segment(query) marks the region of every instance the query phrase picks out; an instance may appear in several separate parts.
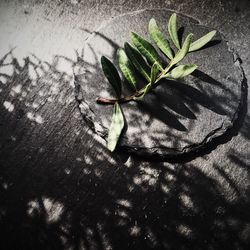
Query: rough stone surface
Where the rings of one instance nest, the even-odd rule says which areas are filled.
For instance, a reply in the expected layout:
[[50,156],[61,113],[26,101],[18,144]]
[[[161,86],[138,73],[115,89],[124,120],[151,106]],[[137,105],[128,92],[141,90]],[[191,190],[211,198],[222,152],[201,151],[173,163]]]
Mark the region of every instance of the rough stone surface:
[[[122,105],[126,121],[126,126],[119,142],[121,150],[149,157],[153,156],[160,159],[172,157],[195,152],[204,147],[214,139],[221,136],[232,126],[241,110],[242,94],[244,78],[239,59],[228,46],[224,37],[219,33],[206,48],[194,53],[190,53],[182,63],[195,63],[200,67],[193,75],[181,81],[164,81],[151,93],[147,95],[143,101],[126,103]],[[117,64],[116,49],[122,47],[125,41],[130,41],[130,32],[134,31],[150,40],[147,28],[150,18],[155,18],[162,31],[166,31],[166,24],[172,12],[165,9],[153,9],[133,12],[113,18],[102,26],[88,38],[84,46],[83,67],[83,72],[76,76],[75,84],[80,85],[83,98],[80,102],[80,108],[83,115],[88,117],[92,122],[92,130],[99,126],[98,134],[106,138],[111,121],[113,107],[100,105],[95,102],[97,97],[114,97],[112,88],[107,81],[100,67],[100,59],[103,54]],[[195,33],[195,40],[213,29],[204,27],[192,18],[178,14],[178,25],[183,32],[182,41],[188,32]],[[123,89],[125,96],[132,93],[124,83]],[[144,86],[145,80],[139,79],[138,86]],[[162,55],[165,66],[167,62]]]
[[86,249],[139,250],[161,249],[176,250],[250,250],[250,126],[250,101],[243,109],[240,120],[229,138],[211,151],[206,151],[202,156],[176,163],[144,161],[133,156],[129,157],[124,153],[110,154],[106,148],[104,140],[94,134],[81,116],[74,96],[73,67],[81,63],[84,40],[104,22],[114,16],[145,8],[169,8],[200,20],[202,24],[219,30],[227,37],[230,47],[234,47],[242,60],[242,65],[249,82],[250,68],[250,6],[248,0],[137,0],[95,0],[91,1],[71,0],[0,0],[0,7],[0,233],[0,250],[53,250]]

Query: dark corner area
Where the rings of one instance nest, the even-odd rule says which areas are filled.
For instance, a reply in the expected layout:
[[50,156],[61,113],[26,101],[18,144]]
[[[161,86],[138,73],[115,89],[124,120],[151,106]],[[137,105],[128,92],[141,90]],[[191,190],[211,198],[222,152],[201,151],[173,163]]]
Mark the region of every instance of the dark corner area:
[[[250,250],[250,107],[248,86],[250,77],[250,0],[92,0],[0,0],[0,250],[7,250],[149,250]],[[233,92],[233,87],[221,90],[220,83],[213,78],[213,66],[218,73],[219,62],[213,63],[212,59],[204,56],[200,50],[201,61],[210,60],[210,71],[196,70],[192,77],[203,80],[205,86],[189,86],[177,81],[170,82],[164,91],[152,93],[152,105],[148,106],[142,102],[138,106],[140,112],[159,114],[154,118],[172,129],[168,136],[176,138],[173,143],[178,148],[180,141],[186,146],[193,137],[183,137],[189,130],[196,131],[192,126],[183,125],[185,120],[196,121],[204,109],[214,120],[202,122],[219,124],[219,119],[232,111],[239,102],[238,113],[233,118],[234,123],[224,135],[219,134],[213,142],[199,151],[194,147],[191,155],[183,158],[154,160],[154,154],[146,158],[133,154],[125,147],[111,153],[106,147],[104,138],[93,130],[81,112],[81,98],[75,82],[77,74],[84,74],[84,46],[86,40],[109,20],[117,16],[144,9],[167,9],[189,17],[203,25],[219,31],[238,57],[233,63],[241,65],[244,74],[241,88],[240,100]],[[96,90],[91,86],[86,88],[93,96]],[[218,40],[209,46],[217,45],[223,46]],[[230,81],[230,76],[222,75],[223,79]],[[212,85],[219,90],[213,92]],[[155,136],[160,141],[160,133]]]

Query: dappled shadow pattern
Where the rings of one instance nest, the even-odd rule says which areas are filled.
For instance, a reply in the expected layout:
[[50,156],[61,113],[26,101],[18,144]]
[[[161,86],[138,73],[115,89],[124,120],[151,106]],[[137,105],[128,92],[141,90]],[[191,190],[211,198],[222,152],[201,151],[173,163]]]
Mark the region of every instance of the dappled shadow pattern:
[[[44,158],[39,162],[30,162],[21,168],[17,168],[17,163],[8,163],[1,158],[1,179],[0,184],[1,202],[0,206],[2,239],[0,245],[2,249],[80,249],[206,249],[220,250],[225,249],[247,249],[250,243],[249,232],[250,216],[248,207],[250,202],[246,192],[243,197],[239,184],[233,182],[228,173],[224,171],[224,166],[212,165],[208,168],[218,173],[218,178],[209,177],[207,173],[192,164],[182,165],[172,165],[164,163],[152,165],[130,159],[125,164],[105,156],[105,148],[96,141],[92,153],[88,152],[85,156],[67,160],[67,156],[59,158],[54,158],[53,164]],[[249,177],[248,162],[238,153],[234,152],[228,156],[237,167],[243,167]],[[234,198],[227,197],[222,188],[225,184],[229,186]],[[24,157],[16,155],[15,162]],[[71,150],[77,150],[76,146]]]
[[[215,164],[208,165],[206,171],[194,164],[178,165],[180,164],[158,163],[152,164],[131,158],[122,153],[112,155],[107,151],[104,141],[88,130],[86,124],[80,119],[76,103],[68,101],[73,97],[73,89],[70,85],[71,75],[58,69],[60,58],[56,57],[53,65],[44,62],[32,63],[27,57],[23,65],[11,53],[9,65],[13,67],[13,72],[4,73],[7,80],[1,78],[3,90],[0,95],[10,103],[1,103],[0,197],[0,221],[1,235],[0,248],[8,250],[59,249],[190,249],[219,249],[247,249],[250,243],[249,186],[244,191],[239,183],[235,183],[226,166]],[[248,156],[234,150],[228,153],[229,163],[242,170],[249,181],[250,174]],[[43,99],[53,98],[54,102],[39,103],[39,108],[32,104],[40,98],[31,99],[43,89]],[[29,67],[31,63],[39,74],[32,78]],[[49,109],[54,119],[48,125],[46,113]],[[56,105],[55,112],[60,106],[62,114],[59,119],[52,111]],[[233,195],[226,196],[223,186],[229,186]],[[62,83],[60,93],[51,87]],[[20,100],[23,91],[27,91],[26,98]],[[209,176],[210,171],[216,172],[218,176],[214,177]],[[50,66],[41,74],[44,64]],[[80,62],[69,62],[76,67]],[[27,113],[34,109],[32,116]],[[1,65],[7,64],[3,59]],[[46,112],[41,108],[46,106]],[[18,83],[22,86],[17,88]]]

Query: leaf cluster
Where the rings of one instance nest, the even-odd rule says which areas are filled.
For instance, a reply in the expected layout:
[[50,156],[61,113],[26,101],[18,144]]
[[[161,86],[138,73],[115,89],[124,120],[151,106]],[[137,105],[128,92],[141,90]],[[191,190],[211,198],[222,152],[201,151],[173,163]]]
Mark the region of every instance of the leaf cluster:
[[[160,29],[155,19],[152,18],[149,22],[148,29],[150,35],[155,44],[166,57],[168,60],[168,65],[164,67],[162,60],[154,46],[147,40],[135,32],[131,32],[131,37],[132,45],[126,41],[123,48],[117,49],[117,56],[119,68],[125,79],[124,84],[130,84],[134,90],[133,94],[129,96],[122,96],[122,81],[118,72],[118,71],[112,62],[106,57],[102,55],[101,63],[104,74],[113,88],[116,95],[116,99],[110,99],[100,98],[96,101],[100,103],[113,103],[114,107],[111,124],[107,141],[107,146],[110,151],[114,151],[124,126],[124,119],[120,104],[129,101],[134,101],[142,99],[150,90],[154,88],[161,79],[170,79],[168,80],[179,79],[188,76],[197,68],[196,64],[177,65],[184,59],[189,52],[193,52],[199,50],[210,41],[211,41],[217,32],[214,30],[195,41],[193,41],[193,33],[188,34],[182,45],[178,36],[177,19],[176,13],[173,13],[170,18],[167,26],[169,36],[168,40],[165,35]],[[137,75],[138,73],[144,78],[146,83],[144,87],[138,90],[137,81]],[[171,48],[174,46],[175,50]]]

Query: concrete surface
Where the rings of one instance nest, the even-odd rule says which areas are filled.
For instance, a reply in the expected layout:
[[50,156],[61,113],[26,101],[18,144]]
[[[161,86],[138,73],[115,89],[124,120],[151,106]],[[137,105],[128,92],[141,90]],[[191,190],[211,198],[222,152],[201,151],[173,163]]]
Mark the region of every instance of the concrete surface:
[[231,46],[238,50],[247,79],[250,74],[249,50],[250,44],[250,2],[246,0],[234,1],[214,1],[210,0],[196,1],[171,0],[165,1],[127,1],[123,0],[67,1],[18,0],[8,1],[1,0],[0,5],[0,154],[0,249],[173,249],[249,249],[250,241],[250,179],[249,138],[250,115],[245,105],[246,114],[238,132],[234,130],[230,140],[208,152],[201,157],[177,164],[148,162],[125,155],[111,155],[105,148],[104,142],[92,134],[81,117],[74,96],[74,86],[72,80],[72,70],[82,53],[83,43],[90,33],[112,16],[145,8],[168,8],[193,17],[203,24],[217,29],[227,37]]

